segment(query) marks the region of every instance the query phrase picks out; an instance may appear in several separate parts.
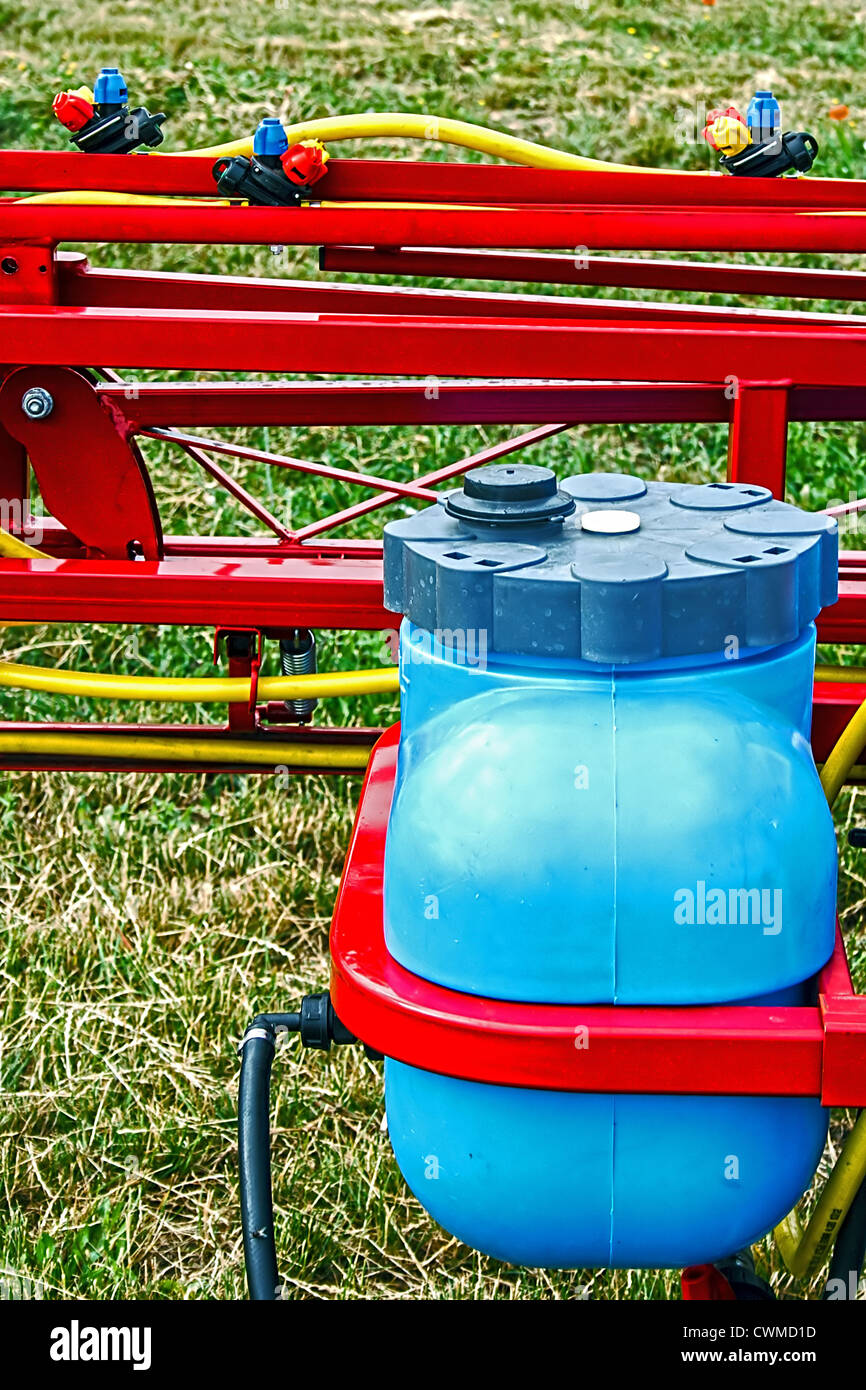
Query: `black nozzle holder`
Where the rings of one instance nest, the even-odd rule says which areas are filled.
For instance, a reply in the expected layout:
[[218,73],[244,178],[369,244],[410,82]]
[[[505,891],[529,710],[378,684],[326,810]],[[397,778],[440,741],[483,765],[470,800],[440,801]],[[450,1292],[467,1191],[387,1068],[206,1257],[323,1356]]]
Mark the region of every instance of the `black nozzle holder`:
[[220,159],[213,166],[213,176],[217,184],[218,191],[228,197],[242,199],[254,205],[275,207],[296,206],[311,196],[308,188],[292,184],[286,176],[278,160],[275,168],[257,157],[238,156],[228,159]]
[[735,175],[749,177],[774,177],[793,171],[804,173],[812,168],[819,149],[818,141],[808,132],[789,132],[778,134],[768,141],[747,146],[736,155],[721,155],[719,163],[726,171]]
[[161,126],[166,119],[165,113],[152,114],[144,107],[131,109],[125,106],[112,105],[111,107],[99,107],[93,118],[71,136],[71,140],[82,152],[110,154],[130,152],[142,145],[153,148],[163,143],[164,135]]

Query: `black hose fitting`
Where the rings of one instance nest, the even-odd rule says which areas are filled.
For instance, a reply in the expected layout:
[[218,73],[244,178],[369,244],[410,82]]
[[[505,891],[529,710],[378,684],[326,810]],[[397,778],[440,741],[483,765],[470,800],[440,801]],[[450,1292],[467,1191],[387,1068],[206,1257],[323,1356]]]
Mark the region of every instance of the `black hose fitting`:
[[356,1042],[357,1038],[341,1022],[335,1012],[328,991],[304,996],[301,1001],[299,1030],[302,1044],[307,1047],[328,1051],[331,1044],[342,1045]]
[[756,1273],[754,1257],[750,1248],[744,1248],[727,1258],[716,1262],[715,1267],[729,1283],[737,1301],[775,1301],[775,1296],[768,1282]]

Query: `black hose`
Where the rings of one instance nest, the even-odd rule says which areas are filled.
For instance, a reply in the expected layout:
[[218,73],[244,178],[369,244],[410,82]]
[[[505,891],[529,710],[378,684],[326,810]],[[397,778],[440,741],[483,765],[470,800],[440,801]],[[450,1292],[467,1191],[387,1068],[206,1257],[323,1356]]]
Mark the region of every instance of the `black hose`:
[[863,1180],[841,1225],[835,1242],[826,1286],[823,1295],[823,1300],[855,1300],[861,1271],[866,1257],[866,1179]]
[[273,1014],[258,1016],[248,1028],[241,1043],[238,1132],[241,1210],[245,1261],[250,1298],[256,1301],[275,1301],[279,1294],[279,1280],[276,1256],[271,1179],[269,1108],[271,1068],[276,1048],[276,1030],[299,1031],[300,1014]]

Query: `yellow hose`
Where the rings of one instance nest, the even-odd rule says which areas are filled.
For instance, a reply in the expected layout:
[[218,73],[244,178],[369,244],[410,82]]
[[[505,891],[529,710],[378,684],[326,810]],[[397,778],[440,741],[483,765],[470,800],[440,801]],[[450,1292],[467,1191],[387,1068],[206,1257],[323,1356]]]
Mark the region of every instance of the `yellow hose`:
[[831,808],[851,770],[866,745],[866,700],[858,708],[826,760],[821,773],[821,782]]
[[[290,145],[310,138],[324,142],[358,138],[409,138],[454,145],[474,150],[524,166],[549,169],[660,172],[654,169],[593,159],[552,148],[474,124],[448,118],[421,114],[386,112],[320,118],[286,126],[285,131]],[[238,140],[188,151],[156,152],[157,157],[170,157],[174,154],[191,154],[212,157],[251,156],[253,143],[251,136]]]
[[312,199],[301,206],[317,206],[324,209],[383,209],[468,211],[495,213],[510,209],[508,205],[496,204],[456,204],[452,203],[397,201],[334,201],[322,200],[317,203]]
[[832,1247],[840,1225],[866,1175],[866,1109],[860,1114],[847,1138],[843,1149],[826,1183],[806,1229],[802,1229],[795,1210],[776,1228],[774,1235],[789,1271],[796,1276],[803,1276],[817,1269]]
[[[643,172],[663,172],[651,167],[615,163],[558,150],[502,132],[459,120],[422,114],[386,112],[327,117],[286,126],[285,131],[290,146],[305,140],[332,141],[361,138],[411,138],[464,147],[527,167],[557,170]],[[213,205],[216,200],[164,197],[103,191],[72,190],[39,194],[17,200],[25,203],[68,204]],[[252,136],[237,140],[187,151],[149,151],[150,156],[165,157],[190,154],[213,158],[243,156],[249,158],[253,152]],[[416,204],[395,202],[358,205],[388,208],[411,208]],[[322,204],[326,206],[352,206],[348,204]]]
[[[249,700],[251,683],[249,678],[217,677],[191,678],[128,676],[82,671],[62,672],[54,669],[0,661],[0,686],[90,698],[188,703],[229,703]],[[398,692],[399,688],[397,667],[384,667],[380,669],[320,673],[287,677],[261,677],[258,683],[258,693],[263,699],[290,700]]]
[[229,200],[220,200],[213,198],[192,198],[170,197],[100,190],[65,190],[42,193],[19,198],[15,202],[31,204],[97,205],[192,206],[212,207],[216,205],[229,206]]
[[[807,1274],[817,1268],[831,1248],[839,1228],[860,1186],[866,1179],[866,1109],[860,1114],[826,1183],[807,1226],[804,1231],[795,1208],[775,1230],[774,1237],[789,1271],[796,1276]],[[825,762],[821,774],[821,783],[831,809],[866,744],[866,700],[853,716]],[[822,668],[818,671],[845,672],[830,679],[846,679],[855,668]],[[866,671],[853,678],[866,679]]]
[[111,734],[29,733],[0,733],[0,754],[40,756],[96,756],[107,759],[138,759],[155,762],[250,763],[260,766],[328,767],[349,770],[364,770],[369,758],[370,748],[363,745],[342,745],[335,743],[325,746],[309,744],[236,739],[176,738],[154,735],[133,738]]
[[866,682],[866,667],[817,665],[815,669],[815,675],[818,680],[832,683],[861,682]]
[[[16,199],[20,203],[72,205],[125,205],[154,206],[245,207],[249,205],[246,201],[211,198],[196,199],[175,197],[165,197],[115,192],[104,190],[75,190],[40,194]],[[386,201],[358,202],[320,201],[317,206],[328,209],[357,209],[450,210],[494,212],[503,211],[502,205],[471,205],[459,204]],[[299,206],[311,206],[315,200],[308,200]]]

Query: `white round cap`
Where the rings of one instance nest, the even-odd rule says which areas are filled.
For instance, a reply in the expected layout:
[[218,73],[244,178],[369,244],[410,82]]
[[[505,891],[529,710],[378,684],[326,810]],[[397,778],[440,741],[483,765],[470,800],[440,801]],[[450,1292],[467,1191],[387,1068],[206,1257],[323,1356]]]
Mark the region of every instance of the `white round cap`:
[[617,509],[597,509],[584,512],[580,519],[582,529],[596,534],[625,534],[637,531],[641,523],[640,515],[634,511]]

